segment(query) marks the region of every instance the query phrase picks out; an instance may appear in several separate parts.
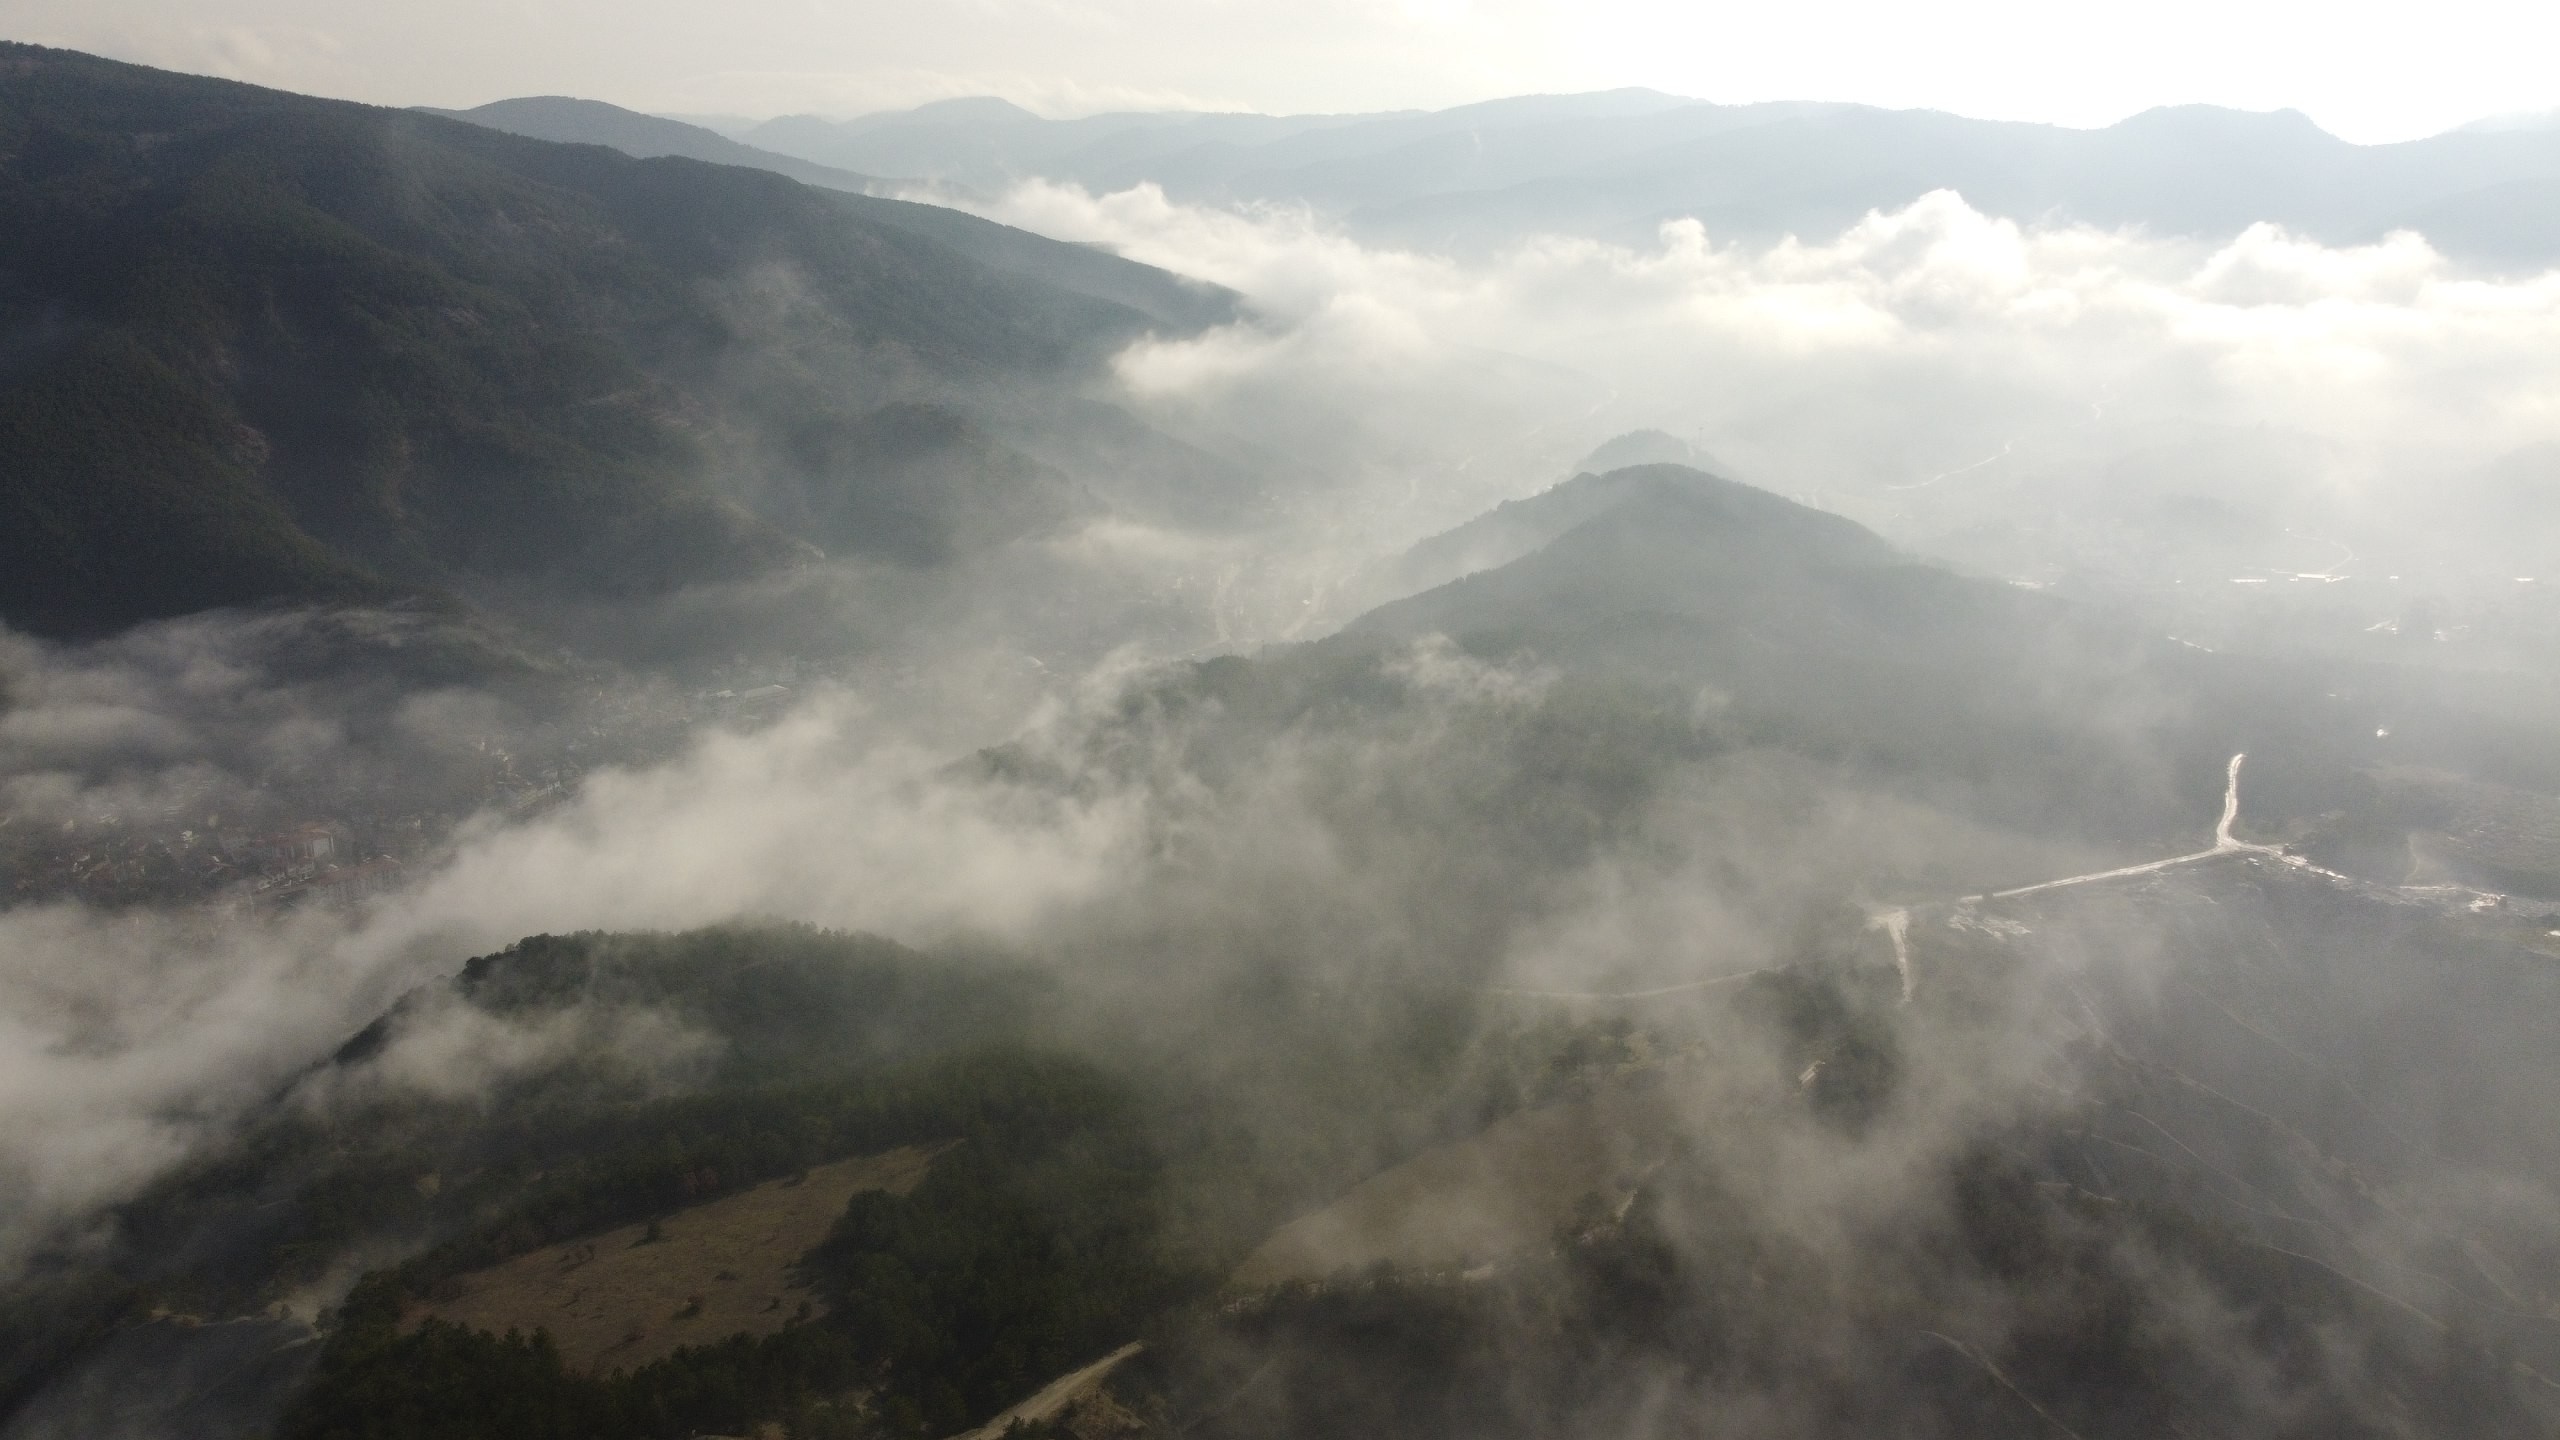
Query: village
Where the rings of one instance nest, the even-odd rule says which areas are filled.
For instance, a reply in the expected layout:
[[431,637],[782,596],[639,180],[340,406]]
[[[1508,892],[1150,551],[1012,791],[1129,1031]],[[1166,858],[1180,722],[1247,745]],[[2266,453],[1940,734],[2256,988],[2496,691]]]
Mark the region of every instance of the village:
[[[579,712],[511,736],[482,738],[462,760],[406,769],[261,777],[247,784],[208,773],[183,774],[160,785],[147,805],[94,799],[69,815],[0,812],[0,906],[73,900],[101,909],[180,906],[239,916],[353,904],[399,886],[406,877],[433,866],[463,822],[477,815],[522,822],[570,800],[587,773],[598,768],[647,765],[672,759],[705,727],[753,727],[775,717],[797,691],[761,671],[717,688],[607,687],[594,691]],[[796,681],[804,672],[795,661],[780,670]]]

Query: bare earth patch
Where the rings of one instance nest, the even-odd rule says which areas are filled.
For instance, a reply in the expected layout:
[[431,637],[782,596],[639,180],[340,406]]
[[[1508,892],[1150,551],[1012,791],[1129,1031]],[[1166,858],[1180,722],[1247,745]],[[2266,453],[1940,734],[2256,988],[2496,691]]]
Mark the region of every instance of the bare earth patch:
[[676,1212],[659,1221],[659,1239],[646,1242],[647,1226],[634,1224],[595,1237],[549,1246],[456,1278],[452,1298],[417,1308],[404,1317],[404,1329],[434,1318],[492,1332],[548,1330],[571,1370],[637,1369],[686,1345],[715,1342],[737,1334],[766,1335],[817,1312],[819,1303],[794,1273],[797,1263],[823,1240],[854,1194],[871,1189],[904,1195],[921,1182],[942,1147],[909,1147],[813,1168],[801,1179],[776,1181]]

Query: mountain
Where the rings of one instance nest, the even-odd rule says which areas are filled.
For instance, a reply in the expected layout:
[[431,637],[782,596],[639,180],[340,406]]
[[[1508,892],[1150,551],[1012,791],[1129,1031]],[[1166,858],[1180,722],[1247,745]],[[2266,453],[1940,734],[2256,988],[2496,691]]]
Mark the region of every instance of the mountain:
[[604,145],[636,158],[681,157],[712,163],[768,170],[812,185],[861,193],[879,183],[875,178],[758,149],[701,126],[627,110],[594,100],[547,96],[507,99],[460,111],[417,107],[418,112],[476,124],[532,138],[572,144]]
[[1179,200],[1306,204],[1376,242],[1469,250],[1498,246],[1535,232],[1564,232],[1646,245],[1664,220],[1694,216],[1719,238],[1766,241],[1790,234],[1820,241],[1873,210],[1898,208],[1935,189],[1954,189],[1979,211],[2020,221],[2062,220],[2216,239],[2265,221],[2332,243],[2366,243],[2399,226],[2417,226],[2455,256],[2497,266],[2540,264],[2560,257],[2539,188],[2560,174],[2560,131],[2533,125],[2473,127],[2418,141],[2363,147],[2329,136],[2297,112],[2254,113],[2207,106],[2164,107],[2097,130],[1978,120],[1937,112],[1812,103],[1719,105],[1640,90],[1521,98],[1428,113],[1311,117],[1220,115],[1101,116],[1053,122],[995,103],[824,122],[800,116],[759,126],[753,143],[808,159],[983,188],[1038,176],[1109,190],[1153,182]]
[[1639,90],[1576,96],[1531,96],[1476,104],[1423,115],[1366,117],[1356,126],[1304,132],[1239,147],[1202,147],[1141,159],[1093,155],[1095,182],[1116,189],[1143,179],[1157,181],[1178,197],[1227,201],[1271,200],[1305,204],[1357,223],[1370,209],[1435,196],[1488,192],[1550,176],[1579,174],[1664,146],[1795,116],[1827,113],[1840,107],[1794,102],[1731,106],[1710,105]]
[[[1710,107],[1650,90],[1628,89],[1590,94],[1517,96],[1434,112],[1269,116],[1237,113],[1149,112],[1108,114],[1050,121],[993,98],[957,101],[833,122],[812,116],[781,117],[751,132],[759,145],[806,158],[826,158],[969,187],[995,188],[1035,174],[1113,189],[1151,179],[1188,196],[1234,187],[1240,176],[1318,176],[1327,165],[1404,175],[1415,165],[1462,155],[1481,161],[1517,136],[1532,136],[1531,147],[1550,165],[1578,147],[1580,162],[1606,152],[1607,136],[1645,133],[1648,119],[1679,133],[1821,106]],[[1361,183],[1314,180],[1297,199]]]
[[1660,431],[1636,431],[1619,436],[1597,448],[1576,467],[1576,477],[1531,497],[1507,502],[1465,524],[1419,542],[1387,566],[1374,585],[1396,597],[1427,590],[1473,572],[1507,564],[1547,544],[1574,527],[1618,505],[1633,491],[1656,481],[1635,468],[1666,465],[1717,474],[1726,468],[1684,441]]
[[1730,467],[1681,438],[1660,430],[1646,429],[1623,433],[1598,446],[1575,466],[1576,473],[1603,473],[1637,465],[1674,464],[1718,474],[1730,474]]
[[759,147],[821,163],[870,167],[878,172],[973,187],[998,187],[1026,176],[1072,173],[1067,159],[1084,153],[1140,158],[1204,146],[1249,144],[1354,123],[1365,117],[1275,117],[1177,112],[1123,113],[1052,122],[995,97],[974,97],[838,121],[807,115],[779,117],[743,133]]
[[[1257,587],[1330,614],[1342,508],[1174,439],[1103,399],[1129,343],[1249,318],[1231,294],[954,213],[674,154],[650,157],[11,46],[0,74],[0,617],[74,635],[209,603],[365,601],[150,623],[86,644],[0,633],[0,1197],[0,1440],[680,1440],[749,1435],[824,1440],[1546,1440],[1559,1435],[2072,1439],[2560,1436],[2560,709],[2536,564],[2560,522],[2560,447],[2526,444],[2428,488],[2413,532],[2505,536],[2480,556],[2541,652],[2438,644],[2469,621],[2414,586],[2341,646],[2318,625],[2234,626],[2184,641],[2184,616],[2227,601],[1974,574],[1733,475],[1678,435],[1642,430],[1366,575],[1374,605],[1323,639],[1238,647],[1226,630]],[[1958,169],[1984,194],[2214,224],[2339,183],[2336,144],[2296,117],[2178,109],[2097,133],[1617,92],[1388,117],[1043,120],[997,101],[956,101],[823,132],[992,174],[1043,159],[1189,175],[1201,194],[1315,194],[1342,224],[1589,175],[1592,225],[1692,183],[1775,224]],[[2033,492],[2090,528],[2238,549],[2271,533],[2302,436],[2173,432]],[[2447,195],[2540,182],[2482,162]]]
[[1064,244],[949,208],[882,197],[846,197],[841,203],[853,214],[879,224],[909,231],[994,270],[1135,311],[1172,333],[1190,333],[1239,320],[1245,312],[1235,292],[1126,260],[1091,245]]
[[[1694,216],[1719,236],[1762,241],[1787,234],[1825,239],[1872,210],[1898,208],[1935,189],[1954,189],[1979,211],[2019,221],[2057,220],[2224,239],[2254,223],[2271,222],[2330,243],[2367,243],[2425,205],[2497,183],[2560,173],[2560,147],[2548,134],[2453,135],[2387,146],[2358,146],[2330,137],[2297,113],[2261,114],[2192,106],[2150,111],[2098,131],[1972,120],[1945,114],[1843,107],[1682,139],[1500,185],[1407,193],[1366,203],[1351,223],[1381,238],[1474,245],[1536,225],[1627,240],[1648,239],[1663,220]],[[2444,242],[2468,258],[2498,258],[2469,252],[2475,230],[2447,231]]]
[[[1812,586],[1906,569],[1914,583],[1934,586],[1943,575],[1955,593],[1990,595],[1997,588],[1953,577],[1906,556],[1853,521],[1684,466],[1657,463],[1582,476],[1525,500],[1510,502],[1433,544],[1498,533],[1526,545],[1522,555],[1374,611],[1351,625],[1353,632],[1466,634],[1573,623],[1610,623],[1623,614],[1672,614],[1740,626],[1765,617],[1792,630],[1832,628],[1823,618],[1794,608]],[[2037,602],[2012,591],[2003,601],[2010,611]]]
[[[1047,1434],[1295,1440],[1342,1434],[1535,1437],[1758,1407],[1800,1434],[2085,1435],[2553,1435],[2560,1259],[2541,1205],[2560,1163],[2545,1117],[2560,1084],[2548,922],[2445,885],[2354,880],[2268,840],[2353,788],[2307,798],[2313,728],[2263,725],[2247,770],[2217,754],[2201,795],[2127,763],[2233,741],[2246,710],[2072,606],[1927,566],[1845,519],[1680,466],[1584,475],[1523,505],[1557,533],[1516,560],[1383,608],[1332,640],[1172,667],[1096,714],[1080,760],[1047,735],[980,758],[973,777],[1036,807],[1127,772],[1173,775],[1166,832],[1094,935],[1069,925],[1004,957],[777,925],[526,938],[415,988],[285,1085],[232,1143],[169,1175],[0,1298],[0,1402],[69,1434],[125,1422],[163,1433],[446,1436],[972,1433],[1040,1394]],[[1635,973],[1540,985],[1505,968],[1567,962],[1618,935]],[[368,1269],[318,1327],[277,1306],[341,1268]],[[2143,683],[2096,695],[2060,644]],[[2147,859],[2059,869],[2093,836]],[[2280,668],[2255,703],[2327,682]],[[2003,852],[1963,819],[2022,829]],[[1657,864],[1664,910],[1634,901]]]
[[2560,173],[2505,180],[2423,203],[2393,217],[2384,228],[2415,230],[2448,252],[2519,271],[2547,264],[2560,253]]
[[2496,115],[2482,118],[2457,127],[2452,133],[2496,133],[2524,130],[2540,130],[2560,128],[2560,109]]
[[[1653,462],[1582,475],[1460,528],[1520,553],[1379,608],[1330,639],[1172,665],[917,784],[1006,816],[1131,807],[1143,839],[1094,904],[1065,904],[1013,939],[927,947],[779,924],[525,937],[357,1015],[224,1133],[0,1284],[1,1432],[479,1439],[799,1433],[908,1439],[969,1433],[1045,1393],[1047,1434],[1294,1440],[1345,1434],[1535,1437],[1754,1408],[1812,1435],[2558,1434],[2560,1247],[2552,1243],[2555,914],[2431,875],[2326,868],[2427,827],[2490,850],[2508,829],[2547,858],[2550,804],[2499,788],[2502,748],[2557,790],[2549,756],[2457,724],[2501,679],[2193,652],[2119,615],[1927,564],[1845,518],[1682,465]],[[885,406],[863,418],[869,451],[938,453],[940,412]],[[955,482],[918,462],[856,528]],[[2495,500],[2543,472],[2537,451],[2477,482]],[[2403,729],[2378,780],[2367,705]],[[1680,444],[1639,432],[1599,459]]]
[[[1190,330],[1233,321],[1238,315],[1233,294],[1148,267],[1126,263],[1093,247],[1064,245],[944,207],[881,198],[871,193],[895,183],[755,148],[698,126],[626,110],[599,102],[561,97],[533,97],[495,102],[467,111],[419,111],[559,143],[602,145],[637,158],[677,157],[771,171],[815,186],[850,192],[845,204],[858,215],[928,237],[986,266],[1134,309],[1171,328]],[[927,108],[936,115],[960,114],[983,123],[988,116],[963,101]],[[1030,115],[996,101],[996,117]]]
[[[2132,811],[2097,796],[2139,793],[2150,780],[2145,759],[2098,737],[2108,694],[2170,657],[2113,622],[2005,585],[1960,576],[1902,553],[1851,521],[1685,467],[1654,464],[1581,477],[1445,537],[1450,543],[1512,546],[1553,536],[1516,558],[1369,612],[1347,633],[1406,638],[1443,634],[1474,653],[1652,685],[1711,689],[1735,731],[1877,773],[1958,780],[2011,821],[2039,830],[2097,817],[2134,822]],[[2182,815],[2175,807],[2148,820],[2165,827]]]
[[[2268,654],[2209,654],[2148,629],[2139,616],[1963,574],[1901,551],[1849,520],[1683,466],[1647,465],[1582,477],[1502,507],[1409,553],[1410,573],[1469,572],[1360,616],[1332,646],[1446,636],[1467,654],[1600,687],[1630,686],[1696,707],[1714,733],[1803,755],[2005,828],[2110,847],[2174,843],[2209,809],[2233,751],[2258,752],[2259,795],[2271,822],[2314,824],[2372,801],[2359,769],[2391,758],[2540,791],[2560,782],[2560,771],[2533,761],[2534,704],[2496,699],[2503,680],[2468,681],[2423,668]],[[2517,505],[2550,458],[2534,452],[2476,485],[2483,504]],[[2389,750],[2374,736],[2374,714],[2394,716]]]
[[0,433],[16,468],[0,503],[0,620],[47,633],[95,633],[146,618],[270,599],[374,599],[413,590],[631,595],[804,563],[817,549],[919,563],[1066,522],[1093,504],[1073,480],[995,437],[1007,409],[1075,381],[1130,338],[1226,316],[1231,298],[1115,257],[909,206],[811,189],[759,170],[532,140],[473,124],[283,94],[22,45],[0,50],[0,203],[14,219],[0,243]]

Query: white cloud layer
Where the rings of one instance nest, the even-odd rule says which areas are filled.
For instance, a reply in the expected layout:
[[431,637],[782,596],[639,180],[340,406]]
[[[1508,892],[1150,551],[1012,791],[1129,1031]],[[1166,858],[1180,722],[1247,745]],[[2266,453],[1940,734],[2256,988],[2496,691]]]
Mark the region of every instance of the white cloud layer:
[[2032,474],[2070,483],[2135,451],[2245,434],[2282,438],[2296,453],[2275,471],[2195,482],[2333,526],[2342,507],[2374,524],[2397,523],[2435,487],[2513,451],[2560,440],[2560,272],[2506,281],[2472,276],[2408,233],[2362,248],[2329,248],[2262,225],[2217,248],[2079,228],[2035,228],[1980,215],[1948,191],[1867,219],[1831,242],[1757,248],[1721,243],[1694,221],[1670,222],[1648,250],[1579,239],[1532,238],[1483,263],[1366,247],[1297,212],[1241,213],[1176,205],[1150,187],[1101,196],[1036,182],[987,207],[993,217],[1047,234],[1094,242],[1244,291],[1271,321],[1137,347],[1119,361],[1130,391],[1167,424],[1230,437],[1332,475],[1369,475],[1373,533],[1410,536],[1550,479],[1593,443],[1628,428],[1656,426],[1698,441],[1748,479],[1910,534],[1972,521],[1982,485],[1943,483],[1958,472],[2007,487]]
[[[210,912],[103,915],[64,903],[0,910],[0,1265],[55,1224],[124,1195],[347,1038],[405,990],[530,933],[688,927],[743,915],[777,915],[926,942],[961,935],[1013,940],[1125,870],[1134,812],[1124,799],[1025,808],[1017,796],[939,774],[946,757],[876,740],[860,706],[840,693],[819,697],[760,735],[712,734],[680,760],[646,772],[600,771],[572,804],[534,823],[466,826],[455,859],[410,891],[354,912],[229,919]],[[531,1063],[562,1038],[487,1026],[435,1031],[438,1045],[402,1051],[403,1078],[430,1092]]]
[[[2413,238],[2335,251],[2259,229],[2218,250],[1989,220],[1942,194],[1823,243],[1749,252],[1677,223],[1650,250],[1540,239],[1478,264],[1365,248],[1296,215],[1184,209],[1148,189],[1103,196],[1034,185],[993,206],[997,218],[1128,252],[1245,291],[1265,321],[1132,350],[1119,363],[1132,402],[1172,427],[1265,456],[1317,488],[1296,545],[1333,571],[1550,480],[1595,441],[1640,424],[1692,435],[1753,479],[1891,522],[1942,524],[2165,436],[2206,437],[2208,458],[2278,453],[2214,439],[2269,429],[2298,439],[2277,475],[2234,462],[2206,477],[2276,504],[2399,513],[2445,476],[2560,434],[2560,275],[2497,283],[2467,278]],[[573,803],[536,822],[468,829],[451,865],[359,916],[223,922],[183,915],[99,916],[61,905],[0,910],[0,1255],[123,1193],[349,1034],[407,987],[531,932],[681,926],[762,913],[928,941],[954,934],[1034,937],[1061,914],[1157,902],[1131,888],[1168,843],[1219,869],[1186,893],[1303,914],[1306,893],[1342,896],[1340,928],[1371,932],[1405,897],[1366,861],[1337,852],[1288,796],[1360,770],[1320,757],[1266,781],[1247,824],[1180,833],[1185,776],[1149,775],[1041,801],[947,776],[949,756],[890,739],[851,696],[822,696],[760,736],[714,736],[666,767],[592,774]],[[290,742],[295,706],[266,711],[230,668],[186,652],[95,674],[46,677],[0,720],[0,755],[30,776],[84,745],[112,743],[152,764],[182,764],[193,743],[167,696],[206,693]],[[1626,906],[1624,878],[1597,877],[1595,915],[1559,915],[1541,943],[1556,984],[1604,973],[1643,937],[1689,924],[1687,911]],[[1525,681],[1437,670],[1426,652],[1410,679],[1478,690]]]

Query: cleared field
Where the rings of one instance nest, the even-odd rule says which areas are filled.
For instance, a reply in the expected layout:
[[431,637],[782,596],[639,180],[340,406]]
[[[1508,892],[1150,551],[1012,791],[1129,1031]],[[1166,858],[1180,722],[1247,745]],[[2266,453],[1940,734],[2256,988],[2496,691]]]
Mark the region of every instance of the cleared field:
[[497,1333],[548,1329],[570,1368],[595,1371],[636,1368],[687,1345],[778,1331],[804,1312],[818,1314],[819,1302],[793,1274],[796,1264],[824,1238],[853,1195],[870,1189],[905,1194],[921,1182],[942,1147],[905,1147],[813,1168],[801,1179],[771,1182],[674,1213],[659,1221],[659,1238],[650,1241],[644,1224],[539,1249],[456,1279],[453,1298],[417,1308],[403,1319],[411,1327],[431,1317]]
[[1608,1083],[1591,1096],[1509,1116],[1470,1139],[1436,1146],[1363,1182],[1331,1205],[1293,1221],[1273,1234],[1241,1264],[1229,1282],[1237,1288],[1258,1289],[1293,1280],[1313,1281],[1385,1260],[1406,1268],[1464,1267],[1544,1243],[1588,1201],[1618,1205],[1660,1160],[1674,1130],[1665,1094],[1658,1088]]

